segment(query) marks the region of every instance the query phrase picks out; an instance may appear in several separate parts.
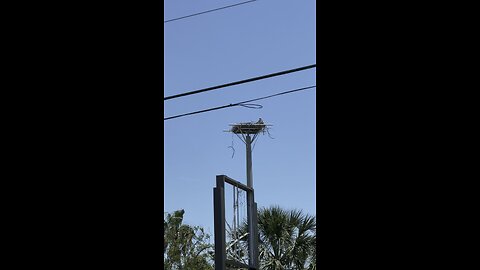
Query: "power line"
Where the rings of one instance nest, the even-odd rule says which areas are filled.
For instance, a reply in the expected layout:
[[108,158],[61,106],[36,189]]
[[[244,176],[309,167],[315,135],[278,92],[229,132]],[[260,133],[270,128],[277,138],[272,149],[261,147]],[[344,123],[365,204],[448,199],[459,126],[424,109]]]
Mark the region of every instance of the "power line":
[[246,104],[246,103],[254,101],[256,101],[273,97],[286,94],[305,90],[310,89],[316,87],[316,85],[313,86],[305,87],[297,89],[287,91],[267,96],[259,98],[249,100],[227,105],[201,110],[187,113],[164,118],[164,121],[167,120],[186,116],[196,114],[222,109],[230,107],[239,106],[243,106],[249,108],[253,108],[258,109],[262,108],[262,106],[257,104]]
[[163,22],[166,23],[182,19],[199,15],[211,12],[236,6],[252,2],[256,1],[258,0],[249,0],[251,1],[247,1],[231,5],[218,8],[197,13],[180,17],[172,19]]
[[246,83],[254,81],[268,78],[278,76],[284,75],[290,73],[296,72],[316,67],[316,63],[312,65],[306,66],[289,70],[274,73],[257,77],[242,80],[221,85],[206,88],[188,92],[183,93],[170,96],[164,97],[164,100],[167,100],[195,94],[199,93],[213,90],[230,86]]

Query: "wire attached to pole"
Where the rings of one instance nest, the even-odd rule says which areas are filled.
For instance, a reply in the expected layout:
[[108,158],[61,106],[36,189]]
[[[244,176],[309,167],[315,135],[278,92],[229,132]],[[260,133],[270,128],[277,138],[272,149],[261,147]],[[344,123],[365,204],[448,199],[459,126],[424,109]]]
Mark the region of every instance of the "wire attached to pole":
[[262,105],[258,104],[237,104],[240,106],[252,109],[262,109],[263,107]]
[[232,132],[232,141],[231,146],[227,147],[230,148],[232,148],[233,152],[232,155],[232,159],[233,159],[235,152],[234,145],[233,147],[234,143],[233,135],[234,135]]

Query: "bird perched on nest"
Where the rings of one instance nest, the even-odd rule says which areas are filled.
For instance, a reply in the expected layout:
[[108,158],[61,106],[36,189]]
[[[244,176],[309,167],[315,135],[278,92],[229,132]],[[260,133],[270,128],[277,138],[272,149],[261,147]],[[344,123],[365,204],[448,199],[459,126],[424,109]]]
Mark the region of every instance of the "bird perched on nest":
[[263,118],[259,118],[259,120],[255,123],[258,124],[264,124],[263,120],[261,119]]

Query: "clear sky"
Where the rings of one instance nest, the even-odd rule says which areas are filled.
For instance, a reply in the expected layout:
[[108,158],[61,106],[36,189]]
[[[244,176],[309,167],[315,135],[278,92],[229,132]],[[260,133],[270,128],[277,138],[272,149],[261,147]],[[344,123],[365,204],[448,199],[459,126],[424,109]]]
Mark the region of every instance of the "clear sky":
[[[235,107],[164,121],[164,211],[169,212],[185,208],[185,222],[192,225],[200,225],[213,235],[213,189],[216,175],[224,174],[246,184],[245,144],[230,133],[223,132],[232,123],[257,121],[259,117],[273,126],[270,132],[273,139],[266,135],[259,137],[253,152],[253,181],[258,208],[275,205],[290,209],[300,209],[310,214],[316,214],[316,94],[316,88],[254,102],[263,105],[262,109]],[[185,92],[308,65],[316,64],[316,9],[314,0],[260,0],[254,2],[164,24],[164,96]],[[252,99],[307,86],[316,85],[316,68],[281,76],[165,101],[164,117]],[[208,0],[201,1],[187,0],[164,0],[164,20],[171,19],[244,1]],[[232,157],[232,139],[236,155]]]

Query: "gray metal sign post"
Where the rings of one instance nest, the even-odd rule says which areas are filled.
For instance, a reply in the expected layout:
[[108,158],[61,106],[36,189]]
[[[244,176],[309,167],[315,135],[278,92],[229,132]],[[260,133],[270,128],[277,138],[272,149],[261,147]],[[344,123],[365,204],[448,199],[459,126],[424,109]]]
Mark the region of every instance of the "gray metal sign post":
[[[225,175],[216,175],[216,186],[214,189],[214,220],[215,232],[214,236],[215,246],[215,270],[227,270],[227,265],[239,268],[244,268],[256,270],[259,268],[256,265],[252,264],[250,249],[249,247],[249,264],[247,265],[240,262],[227,259],[226,250],[225,211],[225,182],[229,184],[245,191],[249,197],[253,198],[253,189]],[[254,210],[256,210],[256,204],[254,204]]]

